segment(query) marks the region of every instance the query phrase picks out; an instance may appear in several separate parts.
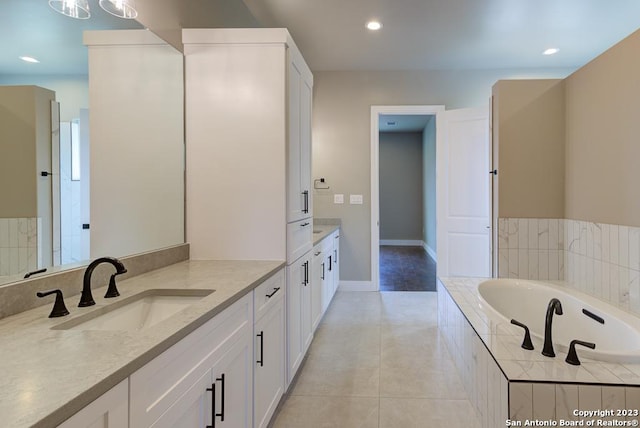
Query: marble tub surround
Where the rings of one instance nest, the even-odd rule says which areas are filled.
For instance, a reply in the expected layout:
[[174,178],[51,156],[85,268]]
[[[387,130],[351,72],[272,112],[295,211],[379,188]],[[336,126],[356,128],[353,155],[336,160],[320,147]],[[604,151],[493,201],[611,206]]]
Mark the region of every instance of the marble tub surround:
[[[190,289],[214,289],[213,293],[173,316],[143,331],[93,331],[51,330],[51,327],[110,303],[109,299],[96,298],[97,306],[73,310],[70,304],[71,315],[60,319],[47,319],[50,307],[41,307],[0,320],[0,353],[2,360],[0,367],[0,412],[3,426],[20,427],[49,427],[57,425],[81,409],[250,291],[263,281],[284,267],[284,261],[185,261],[120,281],[119,286],[122,298],[153,288]],[[103,296],[106,287],[96,289],[94,296]]]
[[[0,286],[0,319],[32,309],[39,306],[53,304],[49,299],[37,298],[36,292],[52,289],[61,289],[68,307],[73,309],[77,304],[78,296],[82,289],[85,265],[78,265],[72,268],[67,265],[63,271],[56,272],[56,267],[49,269],[47,273],[35,276],[29,279]],[[174,246],[139,254],[118,258],[124,263],[128,273],[118,276],[118,284],[123,280],[143,273],[189,259],[189,244],[180,244]],[[95,270],[92,277],[92,283],[96,289],[102,284],[107,284],[110,276],[114,271],[113,267],[109,265],[100,265]],[[101,295],[95,293],[96,297]]]
[[[638,408],[640,404],[640,364],[621,364],[600,362],[581,357],[581,366],[573,366],[565,363],[566,353],[556,350],[556,358],[541,356],[542,338],[532,337],[535,350],[529,351],[520,348],[524,334],[521,328],[511,325],[489,308],[484,308],[479,299],[477,286],[487,278],[441,278],[438,282],[439,292],[439,326],[450,348],[454,342],[456,351],[450,351],[456,359],[456,366],[468,383],[465,387],[472,400],[484,391],[495,400],[502,401],[493,407],[487,406],[479,397],[475,402],[482,419],[490,421],[492,416],[504,417],[504,405],[508,406],[509,417],[515,420],[564,418],[568,409],[599,409]],[[541,317],[544,317],[546,308],[541,308]],[[504,422],[499,425],[482,425],[488,427],[503,426]],[[499,370],[500,375],[496,375],[494,363]]]
[[640,228],[621,225],[615,225],[568,219],[548,219],[500,218],[498,222],[498,277],[544,280],[556,280],[563,281],[562,285],[575,289],[607,302],[621,309],[640,316]]

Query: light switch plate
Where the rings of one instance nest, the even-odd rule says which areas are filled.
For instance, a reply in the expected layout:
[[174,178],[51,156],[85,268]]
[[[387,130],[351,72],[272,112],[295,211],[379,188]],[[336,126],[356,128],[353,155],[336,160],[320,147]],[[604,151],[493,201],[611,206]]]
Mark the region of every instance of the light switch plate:
[[350,196],[350,204],[363,204],[363,195],[353,194],[351,195]]
[[334,204],[343,204],[344,202],[344,195],[342,194],[334,194]]

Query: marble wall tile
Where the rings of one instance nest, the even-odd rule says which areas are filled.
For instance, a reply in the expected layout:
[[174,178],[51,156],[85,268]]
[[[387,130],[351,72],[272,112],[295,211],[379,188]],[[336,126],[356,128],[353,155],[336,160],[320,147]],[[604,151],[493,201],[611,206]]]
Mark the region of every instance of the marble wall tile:
[[513,249],[517,249],[518,247],[519,235],[518,231],[519,227],[519,219],[515,218],[508,218],[508,248]]
[[611,264],[619,265],[619,225],[610,225],[610,258],[609,260]]
[[[603,386],[601,391],[602,397],[602,410],[616,410],[625,409],[626,403],[626,396],[624,387],[613,387]],[[615,416],[602,418],[604,420],[610,421],[620,419],[614,415]]]
[[518,219],[518,249],[528,249],[529,247],[528,241],[529,237],[528,228],[528,219],[520,218],[522,219]]
[[610,303],[622,309],[636,314],[640,312],[640,228],[621,225],[613,225],[567,219],[539,219],[520,218],[516,219],[498,219],[499,230],[498,269],[498,277],[520,278],[543,280],[563,281],[569,286]]
[[578,385],[560,384],[555,384],[555,402],[556,419],[572,420],[576,420],[575,416],[573,416],[573,411],[579,407]]
[[528,227],[528,231],[529,235],[528,238],[529,249],[538,249],[538,240],[539,242],[538,233],[538,219],[527,219]]
[[[625,387],[626,408],[631,409],[640,409],[640,387]],[[630,417],[629,420],[640,419],[636,417]]]
[[634,227],[629,227],[629,268],[635,270],[640,270],[640,228]]
[[556,389],[554,384],[550,384],[534,383],[532,387],[533,395],[533,418],[540,420],[555,420],[556,418],[555,406],[556,402]]
[[582,410],[602,409],[602,387],[598,386],[590,385],[578,385],[578,408]]
[[533,386],[531,383],[511,382],[509,385],[509,403],[510,419],[520,421],[522,421],[533,418]]

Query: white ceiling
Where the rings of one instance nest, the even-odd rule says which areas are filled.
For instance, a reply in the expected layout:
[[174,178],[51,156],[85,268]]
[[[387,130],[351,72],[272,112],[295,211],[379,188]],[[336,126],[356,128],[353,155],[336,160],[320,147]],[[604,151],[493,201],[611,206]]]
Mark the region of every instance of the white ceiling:
[[[0,51],[0,74],[27,75],[52,74],[59,75],[65,74],[70,75],[80,74],[85,76],[88,72],[87,48],[82,43],[82,33],[86,30],[143,28],[137,21],[120,19],[105,12],[98,6],[98,0],[88,0],[92,17],[86,20],[73,19],[56,12],[49,7],[47,0],[0,0],[0,38],[2,47]],[[31,56],[40,60],[40,64],[29,64],[17,58],[24,55]]]
[[[312,70],[380,70],[546,68],[569,68],[583,65],[640,27],[640,0],[347,0],[244,0],[248,7],[265,26],[287,27],[304,55]],[[384,27],[376,33],[365,29],[366,21],[374,18],[380,20]],[[542,56],[542,51],[549,47],[557,47],[561,51],[553,56]]]
[[[232,3],[239,7],[245,5],[263,26],[288,27],[312,70],[385,70],[541,68],[578,68],[640,27],[640,0],[634,0],[290,0],[223,0],[223,4]],[[95,0],[89,0],[93,16],[88,20],[75,20],[56,13],[49,8],[46,0],[0,0],[0,74],[87,74],[87,50],[82,44],[82,31],[93,29],[142,28],[137,22],[118,19],[102,11]],[[203,14],[198,4],[213,4],[214,0],[169,0],[161,2],[181,8],[180,22],[186,27],[195,22],[199,27],[221,26],[211,13]],[[374,18],[380,20],[384,26],[379,32],[371,32],[365,28],[366,21]],[[21,54],[39,57],[41,64],[27,64],[17,59]],[[559,47],[561,52],[553,56],[543,56],[540,52],[549,47]],[[147,2],[153,7],[163,7],[154,0]]]

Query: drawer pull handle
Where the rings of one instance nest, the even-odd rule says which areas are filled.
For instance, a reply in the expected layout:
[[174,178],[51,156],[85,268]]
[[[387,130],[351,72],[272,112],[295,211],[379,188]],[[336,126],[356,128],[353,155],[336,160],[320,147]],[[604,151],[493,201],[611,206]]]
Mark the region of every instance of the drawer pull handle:
[[321,254],[320,250],[319,252],[314,253],[314,256],[317,256]]
[[306,190],[302,192],[302,193],[304,200],[304,207],[302,210],[303,213],[309,213],[309,192],[310,191]]
[[280,287],[276,287],[272,293],[268,294],[266,294],[266,297],[269,298],[273,297],[278,291],[279,291]]
[[220,413],[215,413],[215,417],[216,416],[220,417],[220,422],[224,422],[225,407],[224,402],[225,404],[225,374],[223,373],[220,378],[216,378],[216,382],[220,381],[222,390],[221,397],[221,409]]
[[215,416],[216,418],[215,409],[215,398],[216,394],[215,390],[216,388],[215,381],[211,386],[211,388],[207,388],[206,391],[211,391],[212,393],[211,405],[212,413],[212,425],[207,425],[206,428],[215,428]]
[[322,266],[322,275],[321,279],[324,280],[325,278],[325,264],[323,261]]
[[261,366],[259,367],[263,367],[264,363],[263,359],[264,341],[263,343],[264,337],[264,332],[262,331],[256,336],[260,338],[260,359],[255,362]]
[[334,256],[330,255],[329,257],[328,270],[331,271],[332,271],[332,257]]
[[311,224],[308,222],[304,222],[306,223],[303,223],[299,226],[301,227],[305,227]]

